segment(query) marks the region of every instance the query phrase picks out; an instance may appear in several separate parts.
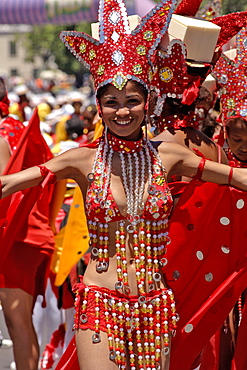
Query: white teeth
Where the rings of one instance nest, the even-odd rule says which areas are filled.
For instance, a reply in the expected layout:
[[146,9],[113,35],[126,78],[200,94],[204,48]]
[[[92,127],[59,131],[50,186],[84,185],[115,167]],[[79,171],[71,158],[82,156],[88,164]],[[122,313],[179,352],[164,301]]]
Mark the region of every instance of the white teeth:
[[117,124],[122,125],[126,125],[130,123],[130,119],[129,121],[117,121],[116,120]]

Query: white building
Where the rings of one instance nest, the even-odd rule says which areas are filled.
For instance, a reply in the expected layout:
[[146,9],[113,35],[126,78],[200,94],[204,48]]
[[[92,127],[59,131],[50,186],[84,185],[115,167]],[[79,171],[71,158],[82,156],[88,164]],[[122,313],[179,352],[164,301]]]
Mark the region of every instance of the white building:
[[35,58],[34,62],[25,62],[25,48],[23,45],[23,37],[25,33],[32,31],[32,26],[28,25],[0,25],[0,76],[8,78],[12,76],[19,76],[29,79],[27,78],[37,77],[37,73],[42,68],[43,60],[39,57]]

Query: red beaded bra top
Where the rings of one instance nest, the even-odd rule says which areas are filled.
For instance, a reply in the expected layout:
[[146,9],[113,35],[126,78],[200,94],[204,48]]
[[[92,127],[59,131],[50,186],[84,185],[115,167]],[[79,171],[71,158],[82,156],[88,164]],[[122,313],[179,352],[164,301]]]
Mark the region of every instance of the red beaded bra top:
[[[166,172],[161,163],[157,153],[150,142],[146,143],[142,140],[132,142],[120,140],[108,135],[108,147],[105,151],[104,139],[99,144],[98,151],[96,155],[94,167],[92,173],[88,175],[88,179],[91,183],[87,193],[86,202],[86,211],[88,220],[97,222],[106,223],[128,219],[130,222],[135,221],[135,218],[153,221],[167,218],[170,213],[172,206],[172,199],[170,191],[166,181],[165,172]],[[132,212],[131,216],[128,211],[126,216],[122,215],[113,197],[110,186],[110,172],[112,156],[117,151],[129,167],[128,156],[139,156],[139,166],[144,172],[145,161],[148,157],[149,172],[148,189],[149,196],[144,206],[142,203],[142,212]],[[124,165],[122,165],[123,179],[124,177]],[[108,179],[107,175],[103,176],[103,172],[108,172]],[[133,176],[135,181],[137,181],[136,176]],[[132,171],[128,167],[128,172]],[[142,187],[140,180],[140,188]],[[128,200],[128,193],[126,197]]]

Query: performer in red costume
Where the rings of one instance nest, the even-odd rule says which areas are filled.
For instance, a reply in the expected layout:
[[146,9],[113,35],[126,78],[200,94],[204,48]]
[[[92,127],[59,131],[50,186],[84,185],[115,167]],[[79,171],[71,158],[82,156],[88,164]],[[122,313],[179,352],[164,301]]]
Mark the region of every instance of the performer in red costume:
[[[246,288],[242,294],[242,291],[235,305],[227,317],[225,318],[224,323],[214,336],[210,340],[210,341],[202,352],[200,370],[216,370],[220,369],[225,370],[244,370],[247,366],[247,360],[245,348],[246,336]],[[233,99],[236,103],[235,108],[235,116],[227,119],[225,123],[225,127],[227,138],[227,147],[224,148],[226,152],[229,161],[229,165],[234,168],[247,168],[247,124],[246,117],[241,117],[241,101],[239,101],[236,94]],[[230,91],[229,93],[229,99],[231,98]]]
[[[48,224],[48,205],[52,194],[51,187],[47,187],[42,200],[38,200],[30,215],[24,221],[10,252],[3,263],[3,253],[1,253],[0,286],[0,299],[9,333],[13,343],[14,357],[17,368],[21,370],[34,370],[38,368],[39,350],[35,331],[33,326],[32,317],[32,309],[38,294],[44,294],[49,266],[50,259],[53,251],[53,234]],[[0,149],[1,153],[0,160],[0,172],[3,173],[11,157],[13,159],[19,143],[25,132],[25,128],[22,123],[8,116],[8,109],[9,103],[3,80],[0,78]],[[30,163],[34,164],[37,157],[35,154]],[[1,238],[2,249],[7,246]],[[44,150],[44,147],[37,145],[36,149]],[[52,158],[51,153],[50,155],[42,158]],[[25,160],[21,167],[25,169]],[[19,225],[15,224],[15,229],[19,229]],[[22,216],[25,217],[24,213],[22,209]],[[22,161],[19,157],[16,161]]]
[[[247,368],[247,357],[245,348],[247,324],[246,303],[246,296],[247,290],[245,289],[242,293],[226,321],[222,331],[221,338],[228,334],[228,348],[226,345],[223,354],[224,365],[226,363],[230,370],[241,370]],[[242,116],[241,116],[245,111],[245,107],[242,111],[242,102],[235,98],[237,108],[235,112],[236,116],[228,119],[226,122],[226,131],[228,148],[225,148],[229,163],[230,166],[238,168],[247,168],[247,126],[246,113]],[[245,79],[244,85],[247,86],[247,80]],[[245,101],[243,105],[247,105]],[[224,345],[220,346],[224,348]]]
[[[246,35],[247,37],[246,28],[243,28],[236,37],[235,48],[236,55],[234,59],[229,59],[227,55],[223,54],[217,63],[213,71],[213,74],[220,87],[219,92],[221,99],[221,117],[226,137],[226,141],[224,147],[230,166],[234,168],[247,168],[247,105],[246,96],[247,86],[246,71],[247,55],[245,45]],[[241,370],[247,368],[247,361],[246,352],[244,346],[246,335],[246,289],[242,294],[221,328],[210,341],[203,353],[201,366],[202,370],[222,369],[231,370]]]
[[[73,288],[77,294],[75,324],[77,354],[81,369],[140,369],[169,368],[170,341],[176,327],[177,319],[174,296],[161,275],[161,267],[167,264],[164,254],[170,240],[167,233],[168,218],[172,205],[171,193],[167,184],[167,178],[176,175],[200,178],[221,184],[231,183],[247,191],[247,170],[237,169],[232,173],[231,168],[225,165],[201,159],[185,147],[171,142],[150,142],[143,137],[141,126],[146,120],[149,86],[148,77],[154,66],[155,50],[166,30],[175,4],[173,0],[161,1],[140,23],[134,31],[130,32],[127,16],[123,2],[119,0],[101,1],[99,5],[100,42],[85,34],[73,31],[62,32],[61,38],[76,57],[90,68],[94,79],[100,113],[105,127],[104,133],[98,142],[70,150],[39,166],[6,176],[0,176],[3,198],[18,190],[39,185],[44,177],[52,173],[59,180],[72,177],[78,184],[84,196],[91,241],[91,258],[82,282]],[[69,363],[61,362],[58,368],[77,369],[76,358],[71,356]]]
[[[246,244],[245,235],[245,227],[242,222],[241,215],[246,203],[245,196],[232,189],[219,188],[212,185],[193,180],[191,184],[183,194],[171,219],[170,230],[171,243],[165,256],[169,262],[164,270],[169,284],[174,290],[181,319],[178,323],[177,335],[174,339],[171,356],[171,369],[190,369],[194,359],[203,348],[203,344],[207,343],[205,339],[216,332],[222,325],[225,318],[223,315],[229,313],[245,286],[246,270],[245,266],[246,256],[246,250],[242,247]],[[231,123],[230,117],[245,115],[246,99],[245,101],[246,92],[245,63],[235,63],[229,60],[226,56],[222,56],[217,63],[213,73],[221,83],[222,115],[222,119]],[[212,357],[217,358],[219,347],[214,345],[215,353],[211,352],[201,366],[203,370],[219,369]],[[232,153],[228,150],[229,164],[233,167],[238,167]],[[243,50],[245,37],[240,37]],[[240,150],[235,147],[235,151],[241,156]],[[238,86],[241,86],[241,93],[238,94]],[[238,369],[244,369],[243,362]],[[241,350],[237,354],[242,353],[242,361],[244,356]],[[223,365],[222,369],[228,369]],[[237,52],[239,58],[241,53]]]

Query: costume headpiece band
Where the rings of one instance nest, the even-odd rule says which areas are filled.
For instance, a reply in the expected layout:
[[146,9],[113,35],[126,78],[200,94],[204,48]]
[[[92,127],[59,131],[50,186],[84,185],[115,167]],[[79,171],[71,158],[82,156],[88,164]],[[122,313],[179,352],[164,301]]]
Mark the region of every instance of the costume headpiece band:
[[149,77],[152,71],[153,57],[156,48],[160,42],[162,37],[166,32],[173,12],[176,4],[176,0],[162,0],[144,17],[136,28],[131,33],[125,6],[123,0],[100,0],[99,5],[99,41],[84,33],[73,31],[65,31],[61,32],[60,38],[81,63],[82,63],[91,71],[94,81],[96,90],[100,87],[110,83],[120,90],[124,87],[127,81],[131,79],[142,83],[149,91]]
[[247,120],[247,102],[246,98],[247,94],[247,52],[246,48],[247,42],[247,31],[245,27],[238,34],[236,38],[236,56],[234,60],[230,59],[227,55],[223,54],[217,62],[212,74],[220,86],[219,94],[222,108],[221,111],[221,119],[224,124],[226,120],[232,117],[242,117]]

